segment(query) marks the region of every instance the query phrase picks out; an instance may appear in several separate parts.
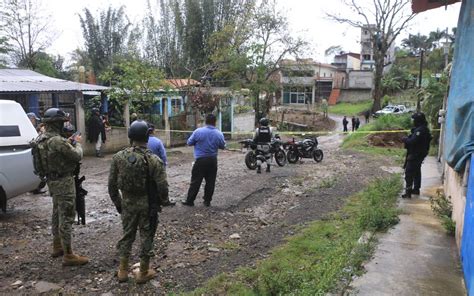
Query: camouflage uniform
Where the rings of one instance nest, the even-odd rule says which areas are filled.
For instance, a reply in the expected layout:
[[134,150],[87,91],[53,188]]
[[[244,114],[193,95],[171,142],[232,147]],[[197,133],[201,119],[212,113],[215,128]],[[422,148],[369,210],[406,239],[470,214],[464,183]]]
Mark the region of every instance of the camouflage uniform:
[[[126,184],[132,179],[141,182],[146,179],[146,175],[129,176],[133,178],[124,178],[129,171],[125,169],[129,157],[134,157],[141,158],[145,156],[148,168],[148,173],[152,181],[155,181],[161,203],[165,204],[169,202],[168,195],[168,186],[164,164],[160,159],[149,150],[144,147],[135,146],[123,150],[114,155],[112,160],[108,184],[110,198],[121,214],[123,230],[123,235],[118,244],[119,252],[121,257],[126,258],[130,256],[132,245],[135,239],[137,227],[140,231],[141,244],[140,259],[148,260],[153,254],[153,241],[156,229],[156,226],[150,224],[150,216],[147,192],[145,188],[131,192],[126,189],[136,185]],[[119,189],[122,192],[120,197]]]
[[76,198],[73,172],[79,162],[82,158],[82,150],[81,146],[78,142],[73,146],[69,141],[61,136],[61,132],[55,125],[47,125],[45,135],[48,139],[46,143],[46,150],[41,153],[46,153],[47,173],[48,178],[47,183],[53,200],[52,231],[55,241],[60,237],[62,248],[66,253],[70,252],[71,246],[72,226],[75,216],[75,198]]

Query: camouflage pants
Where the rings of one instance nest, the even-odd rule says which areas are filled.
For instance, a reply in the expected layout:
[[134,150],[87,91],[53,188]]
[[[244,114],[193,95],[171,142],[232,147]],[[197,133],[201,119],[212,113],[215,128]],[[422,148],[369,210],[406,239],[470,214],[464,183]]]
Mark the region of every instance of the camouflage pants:
[[148,214],[148,210],[131,210],[123,209],[121,218],[122,218],[123,235],[118,243],[119,253],[121,257],[129,257],[131,252],[132,246],[136,236],[137,227],[139,231],[141,243],[140,254],[140,258],[145,259],[153,256],[153,242],[155,234],[154,228],[150,224],[150,220]]
[[73,176],[69,177],[65,177],[57,180],[48,180],[48,185],[53,201],[52,226],[52,233],[55,238],[58,237],[61,239],[61,243],[64,250],[68,250],[71,246],[72,228],[72,224],[74,223],[75,215],[75,200],[76,196],[75,191],[75,186]]

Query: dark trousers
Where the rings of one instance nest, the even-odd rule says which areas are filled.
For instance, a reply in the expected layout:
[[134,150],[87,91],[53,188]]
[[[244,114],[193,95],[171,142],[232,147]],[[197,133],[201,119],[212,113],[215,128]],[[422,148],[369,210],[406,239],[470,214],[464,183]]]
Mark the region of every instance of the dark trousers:
[[214,191],[217,172],[217,157],[206,157],[204,158],[200,158],[196,160],[193,166],[192,171],[191,181],[187,197],[187,201],[194,202],[198,193],[203,179],[205,179],[206,182],[204,190],[204,201],[211,201]]
[[347,125],[343,125],[343,132],[347,132],[348,130]]
[[405,173],[406,189],[409,190],[419,190],[421,186],[421,167],[423,160],[424,159],[415,159],[411,160],[407,160],[406,166],[405,169]]

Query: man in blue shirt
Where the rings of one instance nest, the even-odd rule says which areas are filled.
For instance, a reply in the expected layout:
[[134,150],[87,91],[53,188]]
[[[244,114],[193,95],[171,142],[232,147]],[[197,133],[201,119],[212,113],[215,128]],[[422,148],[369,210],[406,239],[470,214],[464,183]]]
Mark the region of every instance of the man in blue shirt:
[[187,141],[187,145],[194,146],[194,153],[195,161],[193,165],[192,172],[191,181],[186,200],[182,200],[182,204],[188,206],[194,206],[194,201],[199,191],[203,179],[205,179],[206,183],[204,190],[204,205],[209,208],[214,191],[217,172],[217,159],[218,149],[225,149],[225,145],[226,145],[223,134],[215,127],[216,123],[216,117],[212,114],[208,114],[205,121],[206,126],[196,129]]
[[167,164],[167,160],[166,151],[164,146],[161,140],[154,136],[154,130],[155,128],[153,124],[149,124],[148,126],[149,126],[150,133],[147,145],[147,148],[150,150],[162,160],[166,168]]

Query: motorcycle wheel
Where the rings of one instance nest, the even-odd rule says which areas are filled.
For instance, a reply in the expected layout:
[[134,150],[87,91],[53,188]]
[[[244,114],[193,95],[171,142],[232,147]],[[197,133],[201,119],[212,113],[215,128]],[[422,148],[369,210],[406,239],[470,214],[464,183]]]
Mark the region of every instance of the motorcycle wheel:
[[321,162],[323,159],[323,151],[321,149],[317,149],[313,151],[313,157],[316,162]]
[[245,156],[245,163],[249,170],[255,170],[257,166],[257,162],[256,155],[254,152],[255,151],[249,151]]
[[293,150],[289,150],[287,153],[287,159],[289,163],[295,163],[299,160],[299,156],[297,152]]
[[287,159],[285,152],[282,150],[278,150],[274,155],[276,163],[281,167],[285,166]]

